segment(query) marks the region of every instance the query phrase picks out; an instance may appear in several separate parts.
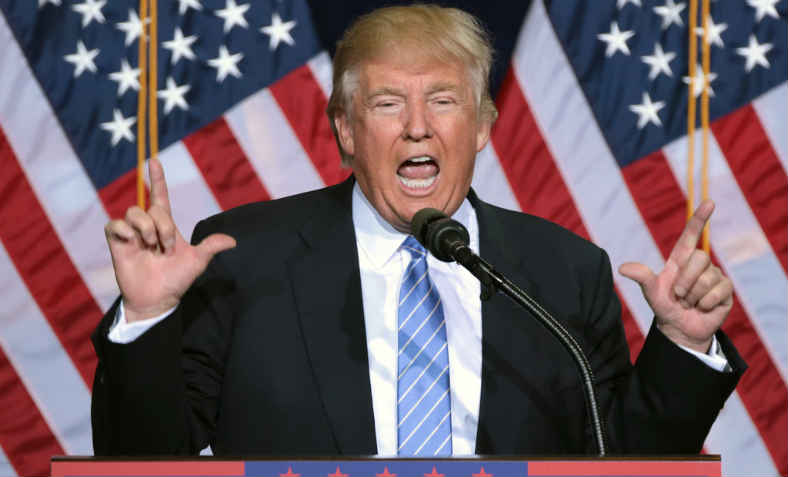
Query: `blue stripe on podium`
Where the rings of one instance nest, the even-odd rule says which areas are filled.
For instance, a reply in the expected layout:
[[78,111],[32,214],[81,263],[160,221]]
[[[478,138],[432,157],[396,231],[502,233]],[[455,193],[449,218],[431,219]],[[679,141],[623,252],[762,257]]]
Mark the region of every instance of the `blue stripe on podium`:
[[246,461],[245,475],[250,476],[275,477],[285,476],[316,477],[375,477],[379,476],[416,477],[430,476],[455,477],[487,476],[502,477],[521,477],[529,475],[527,462],[519,461],[480,461],[468,460],[464,461],[390,460],[381,459],[372,461],[352,461],[334,460],[312,461]]

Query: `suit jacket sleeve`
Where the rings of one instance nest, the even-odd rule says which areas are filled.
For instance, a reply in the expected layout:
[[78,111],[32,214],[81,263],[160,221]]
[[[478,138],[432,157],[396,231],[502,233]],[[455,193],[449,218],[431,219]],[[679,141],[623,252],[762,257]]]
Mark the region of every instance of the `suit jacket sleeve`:
[[[597,288],[586,333],[587,352],[596,376],[598,396],[607,420],[608,444],[611,452],[653,454],[699,453],[710,428],[728,397],[735,387],[746,366],[734,347],[721,330],[716,335],[731,366],[731,371],[718,372],[677,346],[652,324],[634,366],[629,365],[628,349],[620,315],[620,305],[613,286],[609,261],[604,251],[600,252]],[[588,451],[595,452],[597,447],[593,445]]]

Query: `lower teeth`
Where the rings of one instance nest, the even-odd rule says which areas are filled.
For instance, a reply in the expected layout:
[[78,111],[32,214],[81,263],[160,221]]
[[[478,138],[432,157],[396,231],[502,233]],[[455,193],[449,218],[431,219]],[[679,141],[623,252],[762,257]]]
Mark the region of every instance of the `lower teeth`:
[[408,178],[398,175],[399,180],[406,186],[412,188],[426,188],[433,184],[437,176],[432,176],[428,178],[422,179],[412,179]]

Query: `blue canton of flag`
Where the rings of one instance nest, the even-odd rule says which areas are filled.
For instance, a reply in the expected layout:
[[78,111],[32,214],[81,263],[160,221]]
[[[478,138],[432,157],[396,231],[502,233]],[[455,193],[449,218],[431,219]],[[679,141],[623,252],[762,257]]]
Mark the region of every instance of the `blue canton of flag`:
[[[139,88],[138,41],[142,28],[137,1],[71,0],[41,0],[37,3],[28,1],[2,1],[0,5],[35,74],[95,187],[99,190],[136,166],[136,136],[137,92]],[[251,94],[270,85],[320,52],[306,3],[302,1],[257,1],[244,4],[231,0],[180,0],[176,2],[160,2],[158,13],[159,56],[158,81],[160,144],[162,149],[202,127]]]
[[[637,159],[645,156],[687,133],[688,60],[688,2],[644,0],[615,0],[592,2],[581,0],[547,2],[549,16],[614,155],[622,167]],[[711,3],[711,16],[708,22],[711,53],[709,84],[711,122],[735,110],[788,79],[788,64],[785,25],[786,5],[778,0],[752,0],[746,1],[715,1]],[[699,99],[703,82],[702,55],[702,27],[696,29],[698,50],[694,95]],[[699,0],[698,23],[702,25]]]

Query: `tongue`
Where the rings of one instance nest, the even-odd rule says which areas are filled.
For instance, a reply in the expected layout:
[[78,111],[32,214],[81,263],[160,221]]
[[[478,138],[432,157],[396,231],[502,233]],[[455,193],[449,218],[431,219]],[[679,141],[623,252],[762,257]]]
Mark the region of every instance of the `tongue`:
[[432,162],[417,163],[409,162],[405,162],[398,170],[399,175],[409,179],[425,179],[433,176],[437,174],[438,168],[436,164]]

